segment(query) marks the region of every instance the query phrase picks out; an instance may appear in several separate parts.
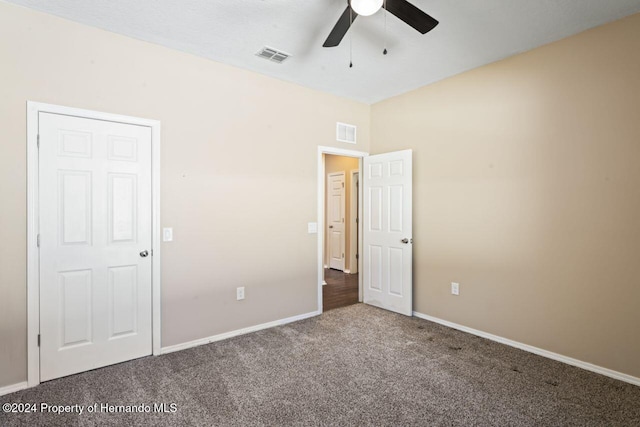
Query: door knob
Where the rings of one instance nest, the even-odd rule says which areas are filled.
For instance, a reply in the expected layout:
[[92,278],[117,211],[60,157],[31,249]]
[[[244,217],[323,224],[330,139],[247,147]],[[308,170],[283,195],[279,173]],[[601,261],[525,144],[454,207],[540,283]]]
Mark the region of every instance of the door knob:
[[409,239],[407,238],[405,238],[400,241],[404,244],[408,244],[409,243]]
[[329,228],[332,229],[333,227],[333,225],[330,225]]
[[142,250],[144,251],[140,252],[140,256],[143,257],[143,258],[148,256],[149,254],[150,253],[146,250]]

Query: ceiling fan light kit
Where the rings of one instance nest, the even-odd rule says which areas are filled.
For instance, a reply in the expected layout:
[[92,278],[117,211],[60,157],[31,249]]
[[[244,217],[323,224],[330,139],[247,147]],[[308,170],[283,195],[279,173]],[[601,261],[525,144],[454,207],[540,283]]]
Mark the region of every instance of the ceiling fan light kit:
[[354,12],[359,15],[364,16],[369,16],[374,14],[381,9],[384,0],[351,0],[350,5]]
[[415,6],[406,0],[348,0],[347,6],[324,43],[322,47],[333,47],[338,46],[353,23],[359,15],[368,16],[373,14],[382,8],[389,12],[422,34],[429,32],[438,25],[438,21]]

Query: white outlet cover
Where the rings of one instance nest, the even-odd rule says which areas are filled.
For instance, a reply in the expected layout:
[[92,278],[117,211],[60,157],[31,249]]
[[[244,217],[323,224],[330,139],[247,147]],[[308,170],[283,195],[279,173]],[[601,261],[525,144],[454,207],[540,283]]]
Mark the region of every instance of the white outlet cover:
[[165,242],[169,242],[173,240],[173,229],[171,228],[163,228],[163,241]]
[[459,283],[452,282],[451,285],[451,293],[454,295],[459,295]]
[[245,297],[245,288],[243,287],[238,287],[237,290],[237,300],[243,300]]
[[317,232],[317,223],[315,222],[309,222],[308,225],[308,233],[311,234],[316,234]]

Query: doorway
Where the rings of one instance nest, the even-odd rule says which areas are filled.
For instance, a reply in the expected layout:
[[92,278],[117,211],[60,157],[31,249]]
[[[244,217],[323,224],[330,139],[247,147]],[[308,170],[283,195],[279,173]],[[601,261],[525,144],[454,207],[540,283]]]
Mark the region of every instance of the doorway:
[[413,280],[412,265],[413,254],[412,245],[412,150],[404,150],[373,155],[364,152],[321,146],[318,150],[318,249],[317,253],[318,271],[318,312],[323,313],[323,288],[327,286],[325,279],[325,269],[329,267],[326,257],[326,194],[325,189],[327,181],[325,162],[327,156],[332,155],[358,158],[357,175],[352,170],[350,175],[357,177],[359,185],[356,185],[358,196],[357,246],[360,253],[356,255],[358,278],[358,301],[392,311],[410,316],[412,315]]
[[324,179],[325,183],[324,200],[324,212],[325,224],[322,231],[324,235],[323,256],[323,284],[322,289],[323,311],[346,306],[359,302],[359,287],[358,262],[357,255],[359,246],[357,237],[358,211],[358,197],[357,182],[360,165],[360,159],[356,157],[333,154],[324,154]]

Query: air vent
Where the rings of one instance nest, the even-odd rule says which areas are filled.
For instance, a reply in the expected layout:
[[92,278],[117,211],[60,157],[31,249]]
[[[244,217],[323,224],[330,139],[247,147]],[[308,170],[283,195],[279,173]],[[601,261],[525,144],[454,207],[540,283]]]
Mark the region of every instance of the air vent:
[[272,61],[272,62],[281,63],[291,56],[291,55],[273,48],[272,48],[266,46],[256,53],[256,56]]
[[355,144],[356,142],[356,130],[357,130],[356,126],[338,122],[337,121],[336,134],[337,141]]

